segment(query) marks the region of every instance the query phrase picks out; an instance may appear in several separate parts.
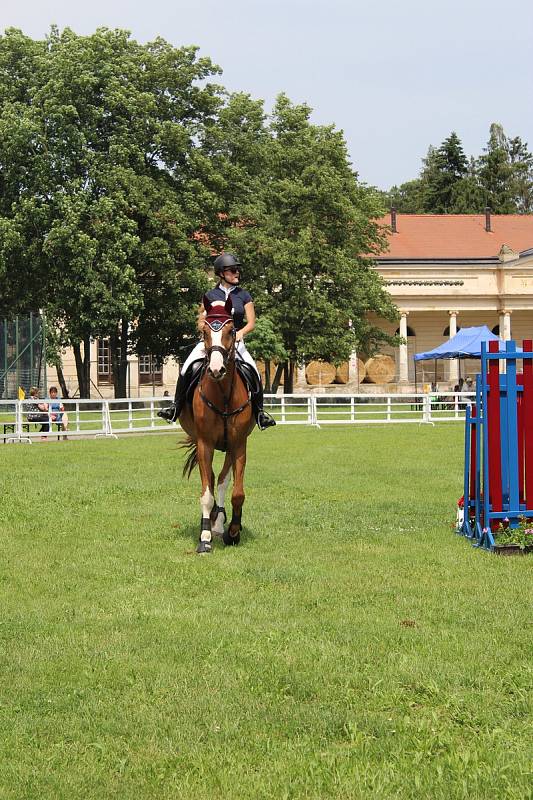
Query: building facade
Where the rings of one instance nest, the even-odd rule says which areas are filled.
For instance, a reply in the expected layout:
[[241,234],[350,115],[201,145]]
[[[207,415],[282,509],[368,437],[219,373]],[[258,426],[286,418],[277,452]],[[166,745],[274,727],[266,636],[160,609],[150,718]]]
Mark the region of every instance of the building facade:
[[[307,385],[304,368],[298,371],[297,391],[368,392],[412,391],[425,383],[436,382],[441,390],[452,389],[460,377],[473,376],[480,368],[477,360],[420,362],[415,376],[413,354],[432,349],[454,335],[462,327],[485,325],[505,339],[533,338],[533,215],[417,215],[397,214],[393,211],[381,221],[386,231],[388,250],[376,260],[376,267],[401,314],[397,324],[375,320],[387,333],[398,334],[406,341],[397,348],[384,348],[382,352],[395,360],[395,377],[386,384],[357,383],[358,354],[354,353],[350,363],[349,384],[315,387]],[[159,365],[149,356],[141,357],[133,356],[128,359],[128,394],[132,397],[161,396],[167,390],[172,396],[178,372],[178,363],[172,358]],[[91,343],[91,396],[113,397],[109,341],[99,340]],[[69,393],[74,397],[77,393],[77,379],[73,355],[68,351],[64,354],[63,369]],[[48,385],[58,382],[55,368],[48,368]]]

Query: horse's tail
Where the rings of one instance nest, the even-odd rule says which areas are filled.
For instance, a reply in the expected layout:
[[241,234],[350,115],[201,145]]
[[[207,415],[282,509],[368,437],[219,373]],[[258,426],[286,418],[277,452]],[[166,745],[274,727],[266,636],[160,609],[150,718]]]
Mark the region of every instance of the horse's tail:
[[180,447],[188,451],[188,453],[183,468],[183,477],[189,478],[193,470],[198,464],[198,454],[196,441],[190,437],[186,437]]

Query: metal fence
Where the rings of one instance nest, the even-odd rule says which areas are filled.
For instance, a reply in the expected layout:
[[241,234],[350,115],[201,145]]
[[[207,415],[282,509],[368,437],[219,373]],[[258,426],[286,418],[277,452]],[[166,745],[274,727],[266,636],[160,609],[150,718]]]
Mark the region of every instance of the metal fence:
[[44,348],[45,331],[43,318],[38,314],[30,314],[26,316],[17,316],[9,320],[0,318],[0,399],[19,398],[19,389],[23,389],[27,394],[31,386],[36,386],[46,391],[46,368]]
[[[116,437],[123,434],[137,434],[151,432],[172,432],[179,428],[178,424],[169,425],[156,415],[158,411],[168,405],[168,398],[154,397],[138,399],[97,400],[63,400],[65,418],[53,411],[43,412],[36,421],[34,401],[0,401],[0,440],[6,443],[89,437]],[[403,394],[375,395],[299,395],[265,396],[265,407],[280,425],[310,425],[319,427],[324,425],[412,423],[425,424],[464,420],[465,407],[475,395],[469,393],[417,394],[408,395]]]

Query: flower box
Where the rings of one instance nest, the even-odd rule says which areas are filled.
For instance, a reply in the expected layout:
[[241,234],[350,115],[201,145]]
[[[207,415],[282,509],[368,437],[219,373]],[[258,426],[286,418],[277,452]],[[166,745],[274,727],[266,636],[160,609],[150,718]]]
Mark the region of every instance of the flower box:
[[505,543],[503,544],[498,544],[494,545],[493,552],[498,555],[513,556],[519,556],[524,555],[525,551],[519,544],[511,543]]

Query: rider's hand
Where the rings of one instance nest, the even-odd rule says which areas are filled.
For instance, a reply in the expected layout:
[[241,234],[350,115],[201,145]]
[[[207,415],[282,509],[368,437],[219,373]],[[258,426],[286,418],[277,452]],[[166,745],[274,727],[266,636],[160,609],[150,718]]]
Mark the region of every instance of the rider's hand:
[[239,330],[236,334],[236,342],[240,342],[243,341],[244,338],[241,332]]

